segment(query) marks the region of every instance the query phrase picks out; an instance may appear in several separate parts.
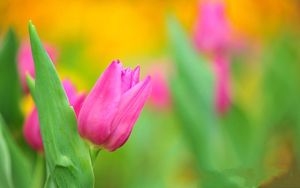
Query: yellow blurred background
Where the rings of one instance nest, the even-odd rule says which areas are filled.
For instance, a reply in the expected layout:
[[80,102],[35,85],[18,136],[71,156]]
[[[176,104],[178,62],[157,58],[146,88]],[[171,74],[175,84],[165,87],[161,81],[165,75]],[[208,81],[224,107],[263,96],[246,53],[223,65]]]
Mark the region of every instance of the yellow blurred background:
[[[82,86],[84,82],[91,87],[90,79],[95,80],[101,70],[113,59],[119,59],[123,61],[125,65],[140,64],[147,63],[156,58],[164,57],[166,47],[165,16],[171,13],[175,13],[186,28],[191,32],[193,31],[193,26],[197,16],[198,6],[201,1],[193,0],[167,0],[163,1],[155,0],[113,0],[109,1],[83,0],[54,0],[50,1],[42,0],[0,0],[0,32],[4,33],[9,26],[13,26],[21,37],[24,39],[28,38],[27,28],[28,20],[32,20],[39,32],[43,41],[56,45],[63,56],[59,60],[59,70],[63,75],[67,75],[77,82]],[[277,0],[274,1],[270,0],[263,1],[255,0],[226,0],[227,12],[231,22],[235,30],[251,40],[258,41],[270,36],[282,28],[297,22],[299,18],[298,8],[300,3],[296,0],[289,0],[285,1]],[[84,76],[79,78],[73,70],[81,70]]]

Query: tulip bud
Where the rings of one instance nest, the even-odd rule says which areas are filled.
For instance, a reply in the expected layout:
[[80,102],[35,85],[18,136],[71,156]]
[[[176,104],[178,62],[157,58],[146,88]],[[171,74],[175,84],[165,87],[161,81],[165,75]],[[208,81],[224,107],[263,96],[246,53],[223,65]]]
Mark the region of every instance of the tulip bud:
[[137,66],[133,71],[130,68],[124,69],[119,61],[113,61],[100,77],[84,102],[80,111],[78,121],[80,135],[93,143],[110,151],[113,151],[122,146],[126,142],[139,115],[147,99],[151,92],[151,80],[148,75],[143,81],[139,81],[139,74],[140,70]]
[[195,29],[195,43],[198,49],[208,52],[214,52],[222,50],[227,49],[230,41],[231,33],[230,27],[227,19],[225,14],[224,5],[222,2],[203,1],[200,6],[199,14]]
[[[23,131],[25,139],[30,146],[34,149],[40,152],[43,151],[43,144],[41,135],[37,109],[34,107],[33,111],[30,113],[25,121],[24,127]],[[85,96],[84,94],[77,94],[76,90],[69,80],[64,80],[63,82],[63,86],[68,97],[70,105],[73,106],[76,115],[77,117],[81,107],[84,100]]]
[[[21,82],[24,92],[28,93],[28,88],[26,80],[26,76],[27,72],[33,79],[35,76],[34,63],[32,55],[31,50],[30,44],[26,42],[21,45],[18,55],[18,69],[20,77]],[[47,45],[45,45],[46,50],[49,55],[51,59],[55,64],[56,61],[57,53],[55,49],[54,48]]]

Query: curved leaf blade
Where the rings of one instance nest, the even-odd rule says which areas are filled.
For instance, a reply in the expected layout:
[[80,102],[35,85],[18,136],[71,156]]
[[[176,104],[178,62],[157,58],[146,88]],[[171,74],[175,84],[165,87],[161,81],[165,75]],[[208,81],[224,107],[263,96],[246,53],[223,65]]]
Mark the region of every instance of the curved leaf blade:
[[77,128],[77,122],[73,108],[70,106],[66,95],[53,64],[47,53],[43,47],[36,31],[33,25],[29,22],[29,28],[31,47],[35,65],[36,76],[34,94],[36,99],[35,101],[38,111],[41,131],[47,163],[51,176],[58,187],[79,187],[86,188],[93,187],[94,183],[94,179],[91,161],[88,148],[80,137]]
[[9,30],[4,38],[2,47],[0,50],[0,111],[7,125],[11,126],[15,128],[21,126],[23,119],[19,104],[21,97],[21,88],[17,68],[17,61],[16,57],[17,57],[18,44],[16,36],[13,30]]
[[2,187],[13,188],[12,179],[11,166],[11,162],[9,150],[5,139],[4,136],[4,130],[3,132],[4,123],[1,116],[0,117],[0,152],[1,156],[0,165],[0,187]]

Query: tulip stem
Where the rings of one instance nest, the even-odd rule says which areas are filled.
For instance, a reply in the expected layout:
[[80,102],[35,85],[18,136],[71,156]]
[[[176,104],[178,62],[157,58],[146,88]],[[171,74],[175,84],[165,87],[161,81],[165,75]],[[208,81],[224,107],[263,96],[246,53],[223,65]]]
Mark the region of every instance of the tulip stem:
[[92,165],[94,165],[94,163],[95,163],[98,156],[101,150],[100,148],[90,147],[90,158],[91,156]]
[[39,154],[37,157],[33,173],[33,178],[31,182],[31,187],[38,188],[38,187],[42,187],[43,183],[41,180],[42,180],[44,175],[45,175],[44,172],[44,160],[42,154]]

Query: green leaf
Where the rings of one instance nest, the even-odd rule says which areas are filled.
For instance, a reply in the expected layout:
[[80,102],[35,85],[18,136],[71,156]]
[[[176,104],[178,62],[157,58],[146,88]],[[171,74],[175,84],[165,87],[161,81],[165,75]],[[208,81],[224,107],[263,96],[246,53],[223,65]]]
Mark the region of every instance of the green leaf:
[[[298,37],[290,33],[283,33],[269,44],[266,48],[267,49],[263,55],[263,82],[261,91],[263,92],[263,109],[264,113],[261,118],[264,126],[258,131],[262,146],[258,145],[260,148],[259,154],[262,155],[266,151],[264,143],[273,135],[277,133],[281,133],[292,128],[297,144],[300,140],[300,102],[299,98],[300,94],[300,76],[299,72],[300,68],[300,59],[299,42]],[[298,158],[300,159],[300,145],[298,143]]]
[[35,81],[28,73],[26,76],[26,81],[30,92],[35,102],[36,99],[35,94]]
[[19,188],[29,188],[31,176],[31,170],[29,162],[18,147],[15,141],[11,136],[9,132],[6,128],[4,122],[0,116],[1,131],[3,135],[4,141],[5,142],[7,146],[9,151],[10,163],[6,163],[7,165],[10,164],[10,170],[13,175],[12,180],[14,187]]
[[180,76],[184,79],[185,83],[190,90],[194,92],[190,94],[197,98],[197,103],[202,106],[205,110],[202,110],[209,116],[206,121],[210,121],[210,118],[213,122],[216,118],[216,114],[214,108],[214,77],[213,72],[209,65],[207,61],[197,54],[191,42],[187,37],[182,27],[174,17],[169,17],[168,22],[168,28],[172,50],[172,53],[177,70]]
[[44,183],[45,170],[44,165],[45,167],[44,159],[42,155],[38,155],[36,160],[34,169],[32,175],[33,173],[33,177],[31,179],[31,184],[30,182],[31,188],[39,188],[43,187]]
[[177,75],[173,78],[172,85],[175,106],[179,116],[183,121],[182,128],[187,134],[190,144],[196,153],[198,159],[199,165],[202,170],[206,170],[221,169],[229,165],[227,156],[229,148],[223,135],[214,106],[214,75],[207,62],[197,54],[191,42],[187,37],[184,31],[178,22],[174,17],[169,17],[168,22],[168,30],[169,32],[173,58],[177,69]]
[[47,163],[51,176],[58,187],[79,187],[86,188],[93,187],[94,183],[94,178],[92,166],[88,148],[80,137],[77,128],[77,123],[75,114],[73,109],[69,104],[68,100],[60,80],[53,64],[47,53],[43,47],[36,31],[33,25],[29,22],[29,29],[31,45],[35,66],[36,76],[34,94],[36,100],[35,102],[38,110],[40,126],[44,147]]
[[286,119],[293,119],[298,116],[297,112],[295,109],[299,103],[298,101],[300,92],[299,81],[300,83],[299,68],[299,59],[300,61],[298,42],[294,42],[294,39],[293,39],[287,35],[283,35],[271,43],[264,54],[264,65],[263,63],[264,73],[262,89],[264,96],[263,100],[265,105],[265,111],[264,118],[267,118],[271,124],[280,124],[281,121],[286,121]]
[[176,79],[174,78],[171,83],[171,87],[173,95],[174,102],[176,103],[176,111],[180,116],[181,120],[183,123],[183,130],[189,138],[191,148],[192,148],[196,155],[198,160],[200,169],[210,169],[210,162],[207,161],[211,159],[202,154],[209,153],[209,145],[207,135],[203,129],[203,126],[199,122],[199,111],[196,104],[194,104],[186,87],[182,82],[178,76]]
[[242,184],[244,184],[244,179],[240,177],[236,177],[232,178],[233,177],[229,177],[225,174],[223,174],[216,172],[208,172],[210,173],[206,173],[202,178],[201,185],[205,188],[214,188],[218,187],[227,188],[249,188]]
[[44,188],[56,188],[55,182],[54,181],[50,172],[49,167],[50,166],[46,165],[47,169],[46,167],[47,177],[45,184],[44,183]]
[[1,115],[0,118],[0,152],[1,156],[0,165],[0,187],[14,188],[13,187],[12,180],[11,165],[11,161],[8,147],[6,141],[4,137],[3,128],[5,126],[2,120]]
[[17,66],[17,59],[16,61],[18,46],[16,36],[13,30],[9,30],[6,35],[3,41],[2,47],[0,50],[0,111],[6,123],[14,128],[20,127],[22,124],[22,116],[19,105],[21,96],[21,88],[18,75]]
[[240,161],[243,165],[249,165],[249,161],[251,156],[249,152],[250,152],[253,131],[252,130],[251,123],[247,115],[238,105],[234,104],[232,104],[231,108],[227,115],[225,116],[223,120],[224,126],[230,138],[236,152],[239,157]]

